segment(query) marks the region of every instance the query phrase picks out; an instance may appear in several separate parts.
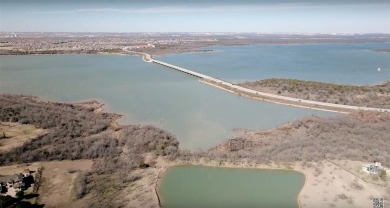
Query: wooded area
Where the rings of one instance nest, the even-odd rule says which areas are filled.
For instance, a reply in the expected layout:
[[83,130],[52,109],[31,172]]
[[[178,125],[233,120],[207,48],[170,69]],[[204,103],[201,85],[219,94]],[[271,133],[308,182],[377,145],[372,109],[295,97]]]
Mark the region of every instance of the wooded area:
[[40,101],[36,97],[2,94],[0,98],[0,121],[7,122],[17,122],[28,124],[41,128],[49,129],[49,133],[24,144],[10,151],[0,155],[0,166],[40,161],[61,160],[96,159],[92,171],[83,174],[78,181],[77,197],[81,198],[89,192],[95,200],[89,200],[90,207],[121,207],[121,202],[119,192],[134,180],[138,180],[143,176],[131,174],[133,170],[149,166],[143,162],[145,154],[150,153],[157,155],[178,155],[178,142],[174,136],[165,131],[152,126],[136,125],[119,126],[115,123],[118,115],[99,112],[94,108],[86,107],[81,104],[71,104]]

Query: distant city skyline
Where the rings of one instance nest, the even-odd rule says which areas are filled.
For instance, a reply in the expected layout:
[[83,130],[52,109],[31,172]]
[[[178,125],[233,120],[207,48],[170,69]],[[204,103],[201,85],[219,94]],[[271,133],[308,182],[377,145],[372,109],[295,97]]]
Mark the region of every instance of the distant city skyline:
[[116,0],[112,1],[92,0],[71,1],[51,0],[0,0],[0,32],[7,32],[246,32],[269,33],[390,33],[390,0],[375,0],[371,1],[353,0],[340,1],[332,0],[321,2],[311,0],[291,1],[283,0],[269,1],[265,0],[257,1],[233,1],[229,0],[209,2],[204,0],[192,1],[159,1],[155,0],[145,1],[136,0],[132,1]]

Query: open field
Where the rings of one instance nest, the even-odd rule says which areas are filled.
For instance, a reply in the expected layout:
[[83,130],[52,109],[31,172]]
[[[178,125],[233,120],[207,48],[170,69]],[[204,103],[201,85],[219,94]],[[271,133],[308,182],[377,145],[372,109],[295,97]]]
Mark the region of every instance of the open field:
[[41,162],[37,162],[26,164],[21,164],[9,166],[0,166],[0,173],[7,175],[11,175],[22,172],[24,169],[28,169],[36,171],[38,168],[43,167],[42,178],[42,182],[40,185],[38,193],[38,198],[32,198],[31,200],[40,204],[44,204],[46,208],[47,207],[68,207],[75,199],[75,189],[77,178],[83,171],[90,171],[93,163],[92,160],[78,160],[74,161],[61,161]]
[[83,172],[91,170],[93,164],[92,160],[77,160],[73,161],[60,161],[44,162],[40,164],[44,169],[42,177],[43,181],[40,188],[39,193],[40,197],[38,202],[45,205],[45,207],[69,207],[73,202],[76,198],[76,193],[77,179]]
[[47,134],[47,130],[41,129],[37,129],[32,125],[28,125],[16,123],[6,122],[0,122],[0,152],[5,152],[10,151],[15,148],[18,147],[22,146],[24,143],[29,142],[33,139],[34,139],[45,134]]

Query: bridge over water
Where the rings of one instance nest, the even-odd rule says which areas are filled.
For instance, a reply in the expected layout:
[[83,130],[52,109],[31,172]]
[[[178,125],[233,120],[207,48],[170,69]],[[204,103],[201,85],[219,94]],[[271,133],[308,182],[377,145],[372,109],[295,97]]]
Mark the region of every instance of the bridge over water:
[[255,98],[259,98],[265,101],[269,101],[274,102],[279,104],[292,105],[299,107],[318,109],[318,110],[333,111],[344,113],[348,113],[352,110],[374,111],[381,112],[390,112],[390,109],[375,108],[346,105],[307,100],[289,97],[267,93],[254,90],[242,87],[216,78],[193,71],[177,66],[164,62],[154,59],[148,54],[139,52],[135,52],[124,49],[125,51],[130,52],[136,53],[142,55],[145,62],[149,62],[158,64],[199,78],[207,83],[220,88],[230,91],[234,93],[242,93],[251,97]]

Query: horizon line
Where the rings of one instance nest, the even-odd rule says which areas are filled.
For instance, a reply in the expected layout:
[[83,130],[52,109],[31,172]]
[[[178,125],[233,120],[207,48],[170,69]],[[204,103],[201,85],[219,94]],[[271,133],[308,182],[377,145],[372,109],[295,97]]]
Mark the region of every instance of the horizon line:
[[80,31],[76,32],[72,31],[0,31],[0,33],[114,33],[146,33],[206,33],[215,34],[226,33],[247,34],[324,34],[328,35],[347,34],[351,34],[349,35],[358,34],[379,34],[390,35],[390,33],[382,32],[331,32],[327,33],[321,32],[254,32],[256,31],[250,32],[236,32],[232,31],[216,32],[211,32],[205,31],[197,32],[185,31],[187,32],[173,31],[166,31],[162,32],[156,31],[151,32],[151,31],[148,32],[144,31],[134,32],[136,31],[130,32],[120,32],[106,31],[108,32],[102,31]]

